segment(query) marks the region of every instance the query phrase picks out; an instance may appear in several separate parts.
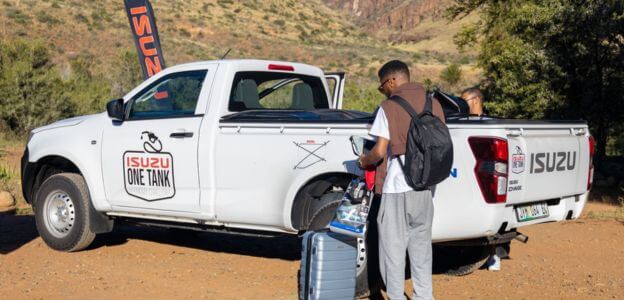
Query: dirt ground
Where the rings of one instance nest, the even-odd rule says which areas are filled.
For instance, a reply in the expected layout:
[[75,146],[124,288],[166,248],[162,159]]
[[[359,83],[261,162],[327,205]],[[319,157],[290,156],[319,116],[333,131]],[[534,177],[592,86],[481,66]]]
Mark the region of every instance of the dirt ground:
[[[33,217],[0,214],[0,296],[5,299],[36,298],[62,298],[71,299],[100,298],[144,298],[157,299],[180,298],[237,299],[296,299],[299,250],[297,239],[245,237],[211,233],[188,233],[163,229],[138,227],[126,225],[117,226],[112,233],[100,235],[89,249],[76,253],[62,253],[49,249],[37,235]],[[530,237],[528,245],[513,241],[511,259],[502,261],[502,270],[498,272],[479,270],[466,277],[452,277],[438,274],[434,275],[434,291],[437,299],[462,299],[585,298],[624,299],[624,223],[613,220],[601,221],[583,218],[575,221],[531,226],[520,230]],[[588,204],[585,212],[616,209],[612,205]]]

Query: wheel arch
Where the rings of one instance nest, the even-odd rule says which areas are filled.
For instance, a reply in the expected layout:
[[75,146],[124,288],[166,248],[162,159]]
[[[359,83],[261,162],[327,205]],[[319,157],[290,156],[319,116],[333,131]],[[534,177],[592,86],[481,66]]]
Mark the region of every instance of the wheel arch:
[[[22,179],[24,197],[33,208],[36,206],[37,196],[38,191],[45,180],[51,176],[62,173],[73,173],[81,175],[87,187],[87,193],[91,193],[89,187],[89,183],[78,165],[71,159],[61,155],[48,155],[40,158],[34,162],[26,162],[26,167],[23,166],[23,181]],[[91,217],[89,223],[90,229],[95,233],[103,233],[110,232],[113,227],[113,222],[109,217],[95,209],[92,202],[92,197],[90,197],[89,208]],[[26,152],[25,156],[29,153]]]
[[55,174],[62,173],[76,173],[82,175],[80,168],[72,160],[60,155],[48,155],[39,159],[35,162],[26,162],[24,167],[23,165],[23,179],[22,181],[23,195],[28,203],[34,206],[36,199],[36,194],[41,185],[46,179]]
[[331,172],[314,176],[300,185],[290,206],[290,223],[293,228],[300,231],[305,230],[314,214],[327,203],[323,203],[321,196],[335,187],[340,188],[344,191],[355,175],[343,172]]

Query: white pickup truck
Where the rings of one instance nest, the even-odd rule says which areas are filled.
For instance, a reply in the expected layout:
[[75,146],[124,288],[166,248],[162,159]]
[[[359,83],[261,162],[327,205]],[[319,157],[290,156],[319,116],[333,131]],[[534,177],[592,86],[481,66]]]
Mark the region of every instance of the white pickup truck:
[[[358,174],[349,138],[353,136],[366,136],[373,115],[361,112],[340,110],[344,85],[343,74],[324,74],[320,68],[298,63],[254,60],[222,60],[191,63],[168,68],[139,85],[122,99],[111,101],[107,106],[107,112],[60,121],[31,131],[22,161],[23,196],[34,208],[39,234],[50,247],[64,251],[76,251],[86,248],[97,234],[112,231],[114,220],[130,220],[143,224],[261,234],[296,234],[326,226],[339,202],[343,188]],[[517,235],[517,228],[533,224],[577,218],[583,209],[591,181],[593,142],[584,121],[532,121],[470,118],[465,116],[461,103],[450,98],[439,97],[445,110],[454,145],[454,165],[450,177],[435,188],[433,238],[437,244],[478,247],[507,243]],[[363,240],[358,277],[360,295],[366,288],[366,252]]]

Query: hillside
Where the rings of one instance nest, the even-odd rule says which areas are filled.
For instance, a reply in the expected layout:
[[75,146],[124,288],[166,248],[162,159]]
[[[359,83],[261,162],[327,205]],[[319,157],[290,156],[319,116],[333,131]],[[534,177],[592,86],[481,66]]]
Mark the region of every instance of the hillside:
[[390,29],[399,33],[404,30],[409,30],[414,28],[421,24],[425,19],[431,19],[438,20],[442,19],[445,9],[450,6],[453,0],[351,0],[323,0],[327,5],[331,7],[343,10],[355,19],[357,23],[364,25],[370,31],[377,33],[383,30]]
[[323,0],[328,6],[342,11],[350,17],[350,19],[370,35],[380,40],[389,42],[393,45],[402,50],[426,53],[435,57],[452,57],[471,61],[477,51],[468,48],[461,56],[452,42],[453,36],[464,25],[478,21],[476,13],[461,20],[450,22],[444,17],[445,10],[452,4],[453,0]]
[[[345,70],[354,78],[368,86],[374,84],[376,70],[388,59],[397,58],[411,63],[417,71],[416,80],[429,78],[436,82],[439,71],[450,62],[469,62],[471,56],[457,53],[452,43],[452,35],[460,28],[444,26],[441,17],[442,6],[436,7],[434,1],[426,1],[429,10],[417,10],[426,15],[433,8],[435,18],[414,19],[413,14],[399,19],[395,17],[399,12],[418,9],[405,1],[405,7],[395,4],[384,14],[374,14],[376,6],[385,1],[359,1],[365,10],[356,13],[357,17],[347,11],[356,1],[332,1],[260,0],[236,1],[228,0],[206,1],[164,1],[152,0],[166,61],[170,65],[197,60],[216,59],[232,47],[229,58],[260,58],[298,61],[318,65],[328,71]],[[54,62],[65,72],[71,72],[69,62],[79,56],[88,57],[99,73],[106,74],[123,53],[134,53],[134,47],[122,1],[32,0],[1,0],[0,37],[4,40],[19,38],[45,41],[51,50]],[[411,35],[436,35],[436,30],[444,33],[439,41],[429,38],[419,39],[407,38]],[[467,80],[475,82],[476,71],[466,68]],[[379,38],[384,33],[403,37],[395,40]],[[422,47],[424,41],[438,47]],[[427,29],[422,34],[417,28]],[[363,5],[368,2],[375,5]]]

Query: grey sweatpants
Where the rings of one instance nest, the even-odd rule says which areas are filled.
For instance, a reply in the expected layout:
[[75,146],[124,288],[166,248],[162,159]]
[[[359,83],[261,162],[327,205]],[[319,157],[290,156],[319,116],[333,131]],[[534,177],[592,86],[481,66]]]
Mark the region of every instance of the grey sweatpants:
[[434,211],[431,191],[410,191],[403,193],[390,193],[382,195],[379,212],[377,220],[379,232],[379,257],[381,274],[386,286],[388,299],[404,299],[404,291],[406,251],[409,255],[410,267],[413,290],[412,299],[433,299],[432,288],[432,259],[431,228]]

